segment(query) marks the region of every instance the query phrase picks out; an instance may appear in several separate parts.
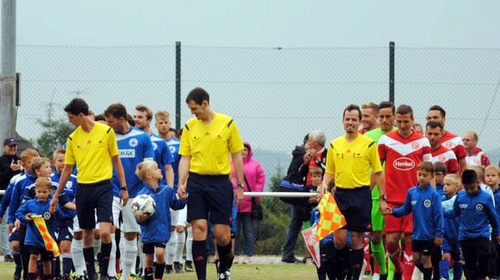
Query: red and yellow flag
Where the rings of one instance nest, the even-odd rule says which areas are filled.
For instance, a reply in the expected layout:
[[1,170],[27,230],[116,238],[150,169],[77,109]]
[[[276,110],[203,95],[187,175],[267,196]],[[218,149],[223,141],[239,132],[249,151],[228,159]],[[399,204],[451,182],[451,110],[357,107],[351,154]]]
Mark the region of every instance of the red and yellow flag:
[[44,217],[40,215],[32,215],[31,217],[33,220],[42,237],[47,251],[52,251],[54,256],[57,257],[61,254],[60,253],[58,246],[56,242],[52,237],[46,225]]
[[330,193],[326,193],[322,198],[318,205],[318,209],[320,213],[320,218],[318,223],[316,235],[316,239],[319,241],[327,236],[332,233],[346,225],[345,217],[343,215],[340,211],[337,205],[333,195]]

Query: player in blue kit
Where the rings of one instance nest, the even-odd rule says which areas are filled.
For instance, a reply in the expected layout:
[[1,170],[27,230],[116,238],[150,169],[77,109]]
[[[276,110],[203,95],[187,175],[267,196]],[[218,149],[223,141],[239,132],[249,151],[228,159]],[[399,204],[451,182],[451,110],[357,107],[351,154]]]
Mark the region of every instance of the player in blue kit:
[[181,200],[177,199],[176,194],[171,187],[159,183],[162,177],[161,171],[156,162],[148,161],[140,163],[137,167],[136,174],[143,182],[143,188],[138,194],[146,194],[152,197],[156,204],[156,208],[155,212],[151,218],[144,216],[138,220],[141,224],[141,233],[144,246],[142,251],[146,254],[145,263],[145,280],[153,280],[153,267],[154,253],[156,256],[156,263],[154,271],[154,279],[162,279],[165,266],[164,261],[165,249],[166,245],[170,238],[170,208],[177,210],[185,208],[187,195],[180,196]]
[[[125,177],[129,198],[133,199],[142,188],[142,183],[135,173],[136,166],[144,160],[154,160],[154,152],[149,135],[135,127],[131,127],[127,120],[127,112],[125,106],[119,103],[116,103],[109,106],[104,113],[108,124],[115,131],[119,152],[119,156],[125,172]],[[120,212],[122,215],[122,223],[119,228],[124,231],[125,241],[122,268],[122,280],[126,280],[131,272],[132,268],[135,267],[136,256],[138,251],[137,244],[137,235],[141,230],[133,215],[130,204],[123,205],[120,200],[119,195],[122,188],[114,169],[111,181],[113,185],[114,194],[113,207],[113,221],[119,221]],[[116,257],[113,248],[110,257],[110,263],[113,263]],[[114,234],[112,234],[112,240],[114,240]]]

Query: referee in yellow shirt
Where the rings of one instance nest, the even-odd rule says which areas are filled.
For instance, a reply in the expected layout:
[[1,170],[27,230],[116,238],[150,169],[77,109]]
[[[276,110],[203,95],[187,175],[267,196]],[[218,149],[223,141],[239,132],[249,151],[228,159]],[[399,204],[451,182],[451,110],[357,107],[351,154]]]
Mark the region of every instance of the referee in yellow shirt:
[[123,168],[120,160],[116,138],[113,129],[106,125],[96,122],[89,117],[89,107],[83,99],[75,98],[64,108],[68,116],[69,122],[77,127],[67,139],[65,162],[58,187],[50,203],[51,209],[55,210],[60,195],[72,173],[74,165],[78,167],[76,202],[77,214],[83,237],[83,251],[89,279],[94,280],[95,274],[93,244],[93,230],[95,226],[95,213],[97,213],[97,219],[102,244],[101,251],[103,262],[100,268],[101,280],[108,279],[107,270],[111,248],[111,241],[110,228],[113,221],[112,216],[113,188],[110,181],[113,174],[113,161],[115,165],[121,186],[120,196],[126,205],[128,198],[128,193]]
[[193,240],[192,251],[198,280],[206,280],[206,260],[207,256],[206,243],[209,219],[213,226],[213,234],[216,242],[219,259],[218,279],[230,279],[229,270],[232,264],[233,257],[231,247],[231,236],[230,232],[232,203],[234,198],[232,185],[229,179],[231,172],[231,167],[229,159],[231,154],[237,176],[238,187],[236,191],[237,203],[241,203],[243,196],[243,164],[241,152],[244,147],[235,122],[228,116],[213,111],[209,104],[209,95],[203,88],[195,88],[187,95],[186,102],[195,118],[188,120],[184,128],[179,153],[182,157],[179,164],[179,184],[178,191],[180,195],[187,191],[189,193],[187,219],[193,226]]
[[[326,168],[323,183],[323,190],[334,179],[336,187],[334,196],[340,211],[345,215],[347,226],[335,232],[334,239],[336,253],[335,256],[341,263],[334,269],[341,278],[345,277],[341,268],[349,268],[352,279],[358,280],[363,261],[363,234],[370,229],[372,204],[371,193],[371,181],[370,166],[373,173],[373,179],[378,186],[380,194],[385,196],[385,187],[381,164],[379,157],[377,146],[371,139],[359,133],[358,129],[362,115],[359,106],[351,104],[344,109],[343,116],[343,123],[346,134],[333,140],[327,150]],[[351,252],[346,248],[347,231],[351,231]],[[379,206],[383,211],[387,206],[382,198]]]

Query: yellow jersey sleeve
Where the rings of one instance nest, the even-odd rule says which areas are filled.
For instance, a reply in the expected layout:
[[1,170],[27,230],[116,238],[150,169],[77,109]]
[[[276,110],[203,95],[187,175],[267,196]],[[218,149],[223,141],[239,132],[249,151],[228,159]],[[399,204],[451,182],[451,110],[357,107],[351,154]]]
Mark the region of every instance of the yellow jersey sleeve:
[[326,165],[325,169],[325,173],[331,174],[331,175],[335,174],[335,169],[334,154],[334,150],[333,145],[331,142],[327,150]]
[[117,143],[116,136],[113,129],[110,129],[109,133],[108,131],[108,148],[110,156],[113,157],[119,155],[119,152]]
[[189,121],[185,126],[183,130],[183,135],[180,145],[179,154],[182,156],[191,156],[191,138],[190,134]]
[[67,165],[75,165],[76,162],[75,161],[73,149],[73,145],[72,138],[71,138],[73,134],[71,134],[68,138],[66,144],[65,163]]
[[379,155],[377,145],[376,146],[375,142],[372,142],[369,147],[368,151],[371,165],[373,174],[374,173],[377,173],[383,171],[382,166]]
[[231,154],[239,152],[243,150],[244,149],[243,142],[239,133],[236,125],[234,121],[232,119],[231,122],[229,126],[229,135],[228,140],[229,150]]

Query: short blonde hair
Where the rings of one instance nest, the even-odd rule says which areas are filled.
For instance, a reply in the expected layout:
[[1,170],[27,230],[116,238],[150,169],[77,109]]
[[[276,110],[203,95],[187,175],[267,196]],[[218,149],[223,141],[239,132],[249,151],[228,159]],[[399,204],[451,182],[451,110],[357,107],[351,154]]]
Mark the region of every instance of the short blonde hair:
[[449,174],[445,176],[444,179],[448,178],[448,179],[452,181],[454,186],[460,187],[461,181],[459,176],[455,174]]
[[53,153],[53,158],[55,161],[56,156],[59,154],[65,155],[66,154],[66,150],[63,148],[58,148],[60,149],[56,149]]
[[163,120],[168,120],[170,119],[170,115],[168,111],[157,111],[155,114],[155,119],[156,121]]
[[145,180],[148,173],[152,171],[156,168],[158,168],[158,166],[156,162],[151,160],[147,160],[138,164],[136,170],[135,174],[138,176],[141,181],[143,181]]
[[25,163],[30,159],[34,157],[38,157],[39,155],[39,154],[36,150],[28,148],[21,153],[20,157],[23,162],[24,163]]
[[485,172],[489,170],[493,170],[494,171],[500,176],[500,167],[496,165],[490,165],[485,168]]
[[46,177],[39,177],[35,182],[35,188],[51,189],[52,182],[51,182],[50,178]]

